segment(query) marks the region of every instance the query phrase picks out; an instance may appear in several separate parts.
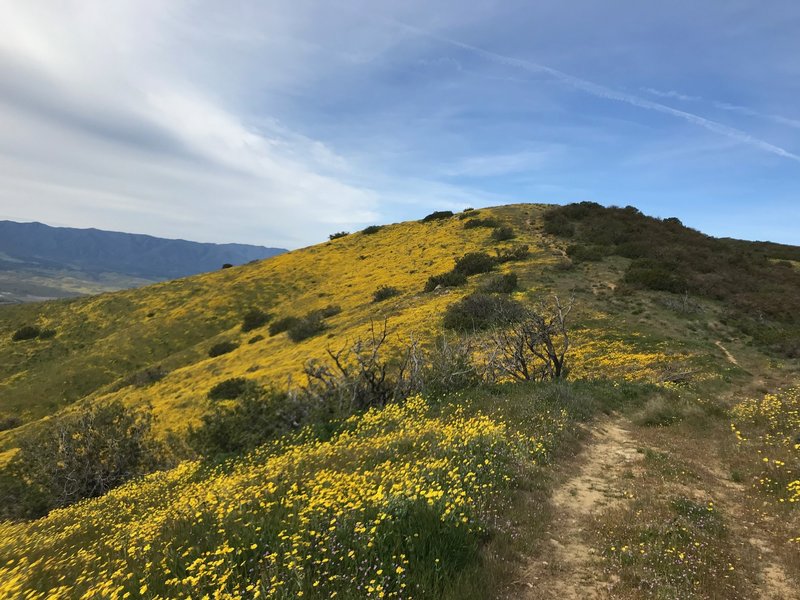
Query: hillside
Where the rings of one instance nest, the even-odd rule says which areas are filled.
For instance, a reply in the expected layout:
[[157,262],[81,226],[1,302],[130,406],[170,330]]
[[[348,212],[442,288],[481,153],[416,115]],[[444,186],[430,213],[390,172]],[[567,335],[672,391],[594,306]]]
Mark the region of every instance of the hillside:
[[41,223],[22,223],[0,220],[0,302],[35,300],[117,290],[219,269],[224,263],[238,265],[275,255],[286,250],[241,244],[216,244],[164,239],[151,236],[98,230],[46,226]]
[[[376,598],[599,597],[613,587],[616,597],[646,598],[657,587],[668,597],[762,597],[800,581],[797,542],[798,397],[797,318],[791,309],[800,289],[795,247],[711,239],[669,220],[650,219],[631,209],[509,205],[372,228],[253,263],[135,289],[37,304],[0,307],[0,435],[1,462],[11,466],[64,419],[117,403],[152,415],[153,438],[169,447],[160,471],[32,521],[0,525],[0,597],[247,597]],[[412,349],[427,383],[404,398],[334,406],[323,387],[304,397],[309,360],[327,366],[342,348],[372,349],[370,339],[386,325],[386,376],[401,379]],[[554,294],[565,307],[569,301],[566,382],[518,381],[491,360],[515,306],[551,311]],[[0,472],[8,503],[25,502],[25,493]],[[212,392],[219,384],[244,386],[220,400]],[[209,424],[226,426],[187,446]],[[242,442],[240,429],[261,437]]]

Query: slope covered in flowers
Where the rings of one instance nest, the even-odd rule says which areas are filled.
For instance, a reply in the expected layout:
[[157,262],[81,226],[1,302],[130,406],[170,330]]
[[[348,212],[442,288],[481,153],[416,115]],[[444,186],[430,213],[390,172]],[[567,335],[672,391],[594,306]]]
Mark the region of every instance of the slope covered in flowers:
[[476,562],[478,544],[502,513],[523,465],[544,462],[570,422],[565,409],[545,406],[530,410],[525,433],[479,411],[464,412],[459,406],[434,409],[419,397],[350,419],[332,440],[289,438],[264,447],[239,460],[211,469],[193,461],[117,489],[106,496],[51,513],[47,518],[28,523],[0,525],[0,598],[335,598],[442,598],[459,571]]
[[[440,334],[444,308],[480,285],[481,277],[472,277],[468,285],[432,293],[421,292],[428,277],[450,270],[458,257],[476,250],[490,253],[523,243],[531,249],[527,260],[502,265],[500,270],[517,272],[521,290],[514,295],[523,301],[543,297],[558,288],[551,275],[564,253],[541,232],[542,205],[517,205],[481,210],[479,216],[512,226],[516,238],[499,242],[491,239],[492,228],[465,228],[465,214],[430,222],[410,222],[384,226],[373,234],[358,233],[252,264],[143,288],[75,300],[5,308],[0,314],[0,351],[6,359],[0,363],[0,415],[20,415],[27,424],[76,402],[123,400],[126,404],[151,404],[160,430],[180,430],[210,408],[205,393],[218,382],[233,377],[246,377],[263,384],[286,385],[287,381],[301,382],[303,365],[310,359],[324,357],[328,348],[338,349],[365,335],[373,320],[387,320],[391,332],[389,345],[400,346],[413,338],[425,342]],[[616,331],[618,325],[588,302],[580,305],[576,315],[595,315],[594,323],[575,338],[574,349],[588,359],[578,361],[580,377],[606,376],[624,369],[630,379],[658,379],[658,370],[668,360],[664,347],[644,346]],[[327,328],[322,334],[295,344],[284,334],[269,336],[265,327],[244,333],[239,329],[243,315],[253,307],[268,312],[274,318],[300,315],[332,305],[342,310],[326,320]],[[10,341],[13,330],[27,322],[56,330],[55,338],[22,343]],[[208,348],[223,340],[240,344],[233,352],[210,359]],[[379,303],[372,302],[373,292],[383,285],[398,288],[401,294]],[[13,447],[13,432],[0,432],[0,450]],[[159,374],[150,381],[146,376],[148,369]],[[135,381],[144,372],[144,384]]]

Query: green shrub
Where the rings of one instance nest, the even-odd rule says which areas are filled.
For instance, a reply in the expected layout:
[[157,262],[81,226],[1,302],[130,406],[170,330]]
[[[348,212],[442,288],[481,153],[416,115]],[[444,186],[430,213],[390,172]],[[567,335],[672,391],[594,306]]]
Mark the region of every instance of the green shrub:
[[426,292],[434,291],[438,287],[455,287],[467,284],[467,277],[463,272],[457,271],[450,271],[442,274],[429,277],[425,285],[424,290]]
[[238,400],[232,405],[215,405],[212,412],[201,417],[201,424],[197,427],[191,427],[188,434],[189,445],[202,455],[209,457],[247,452],[266,442],[277,438],[291,430],[307,423],[312,411],[294,396],[284,392],[252,386],[243,392]]
[[501,226],[497,227],[492,231],[491,238],[496,241],[505,241],[513,239],[515,236],[514,230],[509,226]]
[[209,357],[217,357],[231,352],[238,348],[239,344],[235,342],[231,341],[223,341],[215,344],[209,349],[208,354]]
[[682,293],[687,290],[688,284],[674,269],[670,269],[665,264],[648,259],[637,259],[631,263],[623,278],[623,282],[633,285],[644,287],[650,289],[678,293]]
[[477,216],[480,212],[472,208],[465,208],[462,213],[458,215],[459,220],[463,220]]
[[466,332],[486,329],[504,324],[521,317],[524,313],[524,308],[520,303],[503,296],[497,296],[481,293],[476,293],[465,297],[447,308],[445,312],[443,324],[446,328]]
[[452,217],[455,214],[451,211],[447,210],[448,211],[435,211],[426,216],[422,220],[422,222],[428,222],[445,219]]
[[238,398],[254,385],[250,380],[241,377],[225,379],[214,386],[208,391],[208,398],[212,400],[230,400]]
[[465,221],[464,226],[465,229],[482,228],[482,227],[489,228],[494,228],[500,226],[497,220],[488,216],[487,218],[471,218]]
[[489,255],[483,252],[472,252],[467,254],[456,260],[454,271],[462,273],[467,276],[488,272],[494,269],[497,261]]
[[370,235],[378,233],[382,228],[383,230],[383,226],[379,225],[372,225],[363,229],[361,233],[366,235]]
[[519,261],[527,259],[529,255],[529,245],[515,245],[510,248],[502,249],[495,249],[496,255],[495,259],[498,263],[502,263],[515,261]]
[[0,414],[0,431],[4,431],[16,428],[20,426],[23,422],[21,418],[15,415],[4,415]]
[[567,255],[575,262],[596,262],[600,261],[607,256],[609,252],[605,247],[598,245],[591,245],[573,244],[567,247]]
[[401,291],[397,288],[390,286],[385,285],[378,288],[373,294],[373,302],[380,302],[393,297],[400,295]]
[[259,309],[252,309],[244,315],[241,327],[242,332],[247,332],[263,326],[270,320],[271,315]]
[[575,233],[575,226],[565,216],[558,213],[546,213],[544,221],[544,231],[548,234],[563,237],[572,237]]
[[342,310],[341,306],[332,304],[325,307],[309,313],[309,316],[313,314],[317,314],[323,318],[329,318],[341,314]]
[[51,339],[55,337],[57,333],[55,329],[49,328],[41,330],[38,337],[42,340]]
[[327,328],[324,319],[325,315],[321,312],[315,311],[297,320],[287,331],[289,339],[296,343],[304,340],[319,334]]
[[518,282],[518,276],[514,273],[509,273],[505,274],[499,274],[493,275],[486,279],[480,286],[480,291],[487,293],[504,293],[506,294],[514,292],[517,288]]
[[19,450],[3,470],[0,486],[4,501],[0,507],[0,515],[10,518],[38,518],[55,508],[66,506],[80,500],[99,496],[133,477],[152,471],[160,465],[161,455],[160,448],[150,437],[152,415],[149,410],[128,407],[117,401],[110,404],[98,405],[72,411],[41,421],[36,429],[18,438]]
[[274,336],[280,333],[287,331],[299,322],[300,318],[296,316],[286,316],[272,322],[269,327],[269,335]]
[[161,380],[169,373],[166,369],[159,365],[149,366],[133,373],[127,377],[122,382],[123,386],[129,386],[144,387]]
[[34,339],[38,337],[41,332],[40,328],[35,326],[30,325],[26,325],[21,327],[13,333],[12,337],[12,341],[24,341]]
[[349,235],[349,232],[344,231],[340,231],[329,235],[329,240],[333,241],[334,240],[345,237]]
[[253,344],[264,339],[265,339],[263,335],[259,334],[254,336],[248,340],[248,344]]

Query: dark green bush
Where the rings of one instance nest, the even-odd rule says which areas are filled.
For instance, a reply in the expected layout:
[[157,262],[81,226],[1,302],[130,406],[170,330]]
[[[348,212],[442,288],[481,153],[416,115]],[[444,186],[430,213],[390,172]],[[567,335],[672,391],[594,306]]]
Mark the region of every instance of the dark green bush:
[[524,260],[528,258],[529,254],[529,245],[515,245],[510,248],[504,249],[495,249],[496,255],[495,261],[501,263]]
[[605,247],[598,245],[591,245],[573,244],[567,247],[567,255],[575,262],[595,262],[600,261],[607,256],[609,252]]
[[494,269],[496,261],[493,257],[483,252],[472,252],[467,254],[456,260],[454,271],[460,272],[467,276],[488,272]]
[[373,294],[373,302],[380,302],[393,297],[400,295],[401,291],[397,288],[390,286],[385,285],[378,288]]
[[492,231],[491,238],[496,241],[505,241],[513,239],[515,236],[514,230],[509,226],[501,226],[496,228]]
[[458,215],[459,220],[463,220],[477,216],[480,212],[472,208],[465,208],[462,213]]
[[223,341],[215,344],[209,349],[208,354],[209,357],[217,357],[231,352],[239,347],[238,343],[231,341]]
[[47,329],[43,329],[39,334],[39,339],[43,340],[47,339],[51,339],[55,337],[57,333],[55,329],[49,328]]
[[361,233],[367,235],[371,235],[377,233],[382,229],[383,229],[383,226],[379,225],[372,225],[363,229]]
[[40,328],[35,326],[30,325],[26,325],[21,327],[13,333],[12,337],[12,341],[24,341],[34,339],[38,337],[41,332]]
[[319,334],[327,328],[324,319],[325,315],[321,312],[315,311],[297,320],[287,331],[289,339],[296,343],[304,340]]
[[509,273],[505,274],[499,274],[493,275],[486,279],[480,286],[480,291],[487,293],[512,293],[517,289],[518,281],[518,276],[514,273]]
[[309,315],[313,314],[317,314],[323,318],[329,318],[339,314],[342,312],[341,306],[332,304],[325,307],[316,311],[312,311]]
[[253,344],[264,339],[265,339],[263,335],[259,334],[254,336],[248,340],[248,344]]
[[329,240],[333,241],[334,240],[345,237],[349,235],[349,232],[344,231],[340,231],[329,235]]
[[132,385],[138,387],[144,387],[161,380],[169,373],[166,369],[159,365],[155,365],[153,366],[149,366],[133,373],[123,380],[123,386],[127,386]]
[[15,415],[4,415],[0,414],[0,431],[4,431],[16,428],[20,426],[23,422],[21,418]]
[[254,386],[244,392],[233,405],[216,405],[212,412],[203,416],[199,427],[190,428],[188,436],[189,445],[202,455],[210,457],[247,452],[268,441],[277,438],[291,430],[307,423],[312,411],[293,395],[269,389],[265,390]]
[[453,212],[448,210],[449,211],[436,211],[428,215],[422,219],[422,222],[428,222],[445,219],[452,217],[454,214]]
[[241,327],[242,332],[247,332],[263,326],[270,320],[271,315],[259,309],[252,309],[244,315]]
[[3,469],[0,478],[0,490],[4,499],[0,506],[0,515],[9,518],[38,518],[55,508],[66,506],[80,500],[99,496],[133,477],[149,472],[160,466],[162,458],[161,449],[150,436],[152,416],[148,409],[126,407],[120,401],[71,411],[42,421],[36,429],[18,438],[19,450]]
[[548,234],[563,237],[572,237],[575,233],[575,225],[568,220],[567,217],[557,213],[546,213],[544,221],[544,231]]
[[424,290],[426,292],[434,291],[438,287],[455,287],[467,284],[467,277],[463,272],[457,271],[450,271],[442,274],[429,277],[425,285]]
[[481,293],[474,293],[449,306],[445,311],[443,324],[446,328],[466,332],[486,329],[504,324],[521,317],[524,313],[524,308],[520,303],[503,296],[497,296]]
[[465,221],[464,226],[465,229],[480,228],[494,228],[500,226],[497,220],[488,216],[487,218],[471,218]]
[[238,398],[255,384],[246,378],[238,377],[224,380],[213,386],[208,393],[208,398],[212,400],[230,400]]
[[623,278],[624,282],[635,286],[639,286],[654,290],[667,291],[675,293],[684,293],[687,289],[687,282],[673,269],[668,268],[667,266],[648,259],[637,259],[631,263]]
[[287,331],[299,322],[300,318],[296,316],[286,316],[272,322],[269,327],[269,335],[274,336],[280,333]]

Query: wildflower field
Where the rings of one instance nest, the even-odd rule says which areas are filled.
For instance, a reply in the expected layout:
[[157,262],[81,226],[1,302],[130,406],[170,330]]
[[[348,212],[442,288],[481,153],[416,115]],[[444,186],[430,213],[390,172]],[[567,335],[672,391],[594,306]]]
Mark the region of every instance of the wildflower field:
[[264,446],[243,458],[211,468],[192,461],[116,489],[105,496],[56,511],[39,521],[0,525],[0,597],[9,598],[441,598],[457,588],[458,579],[480,571],[479,547],[497,526],[525,469],[545,462],[572,422],[567,410],[547,401],[518,409],[515,427],[482,411],[470,411],[446,401],[433,407],[417,396],[403,403],[348,419],[337,434],[325,441],[302,434]]
[[[795,517],[800,504],[800,387],[791,387],[774,394],[766,394],[761,398],[744,400],[733,407],[731,414],[733,420],[731,428],[742,451],[749,457],[752,464],[757,465],[754,486],[766,493],[775,503],[787,505],[788,510],[794,509]],[[800,535],[790,540],[800,545]]]

